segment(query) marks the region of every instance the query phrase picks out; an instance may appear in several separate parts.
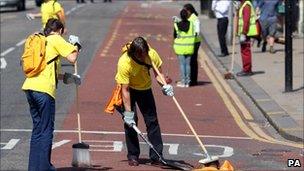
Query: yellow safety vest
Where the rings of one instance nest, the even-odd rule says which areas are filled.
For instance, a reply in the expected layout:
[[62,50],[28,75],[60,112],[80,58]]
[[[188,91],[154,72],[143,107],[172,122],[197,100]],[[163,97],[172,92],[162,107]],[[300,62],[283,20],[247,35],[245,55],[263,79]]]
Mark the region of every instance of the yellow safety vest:
[[174,40],[173,48],[176,54],[179,55],[192,55],[194,52],[194,48],[195,38],[193,24],[191,21],[190,24],[188,32],[185,32],[178,29],[177,23],[174,23],[174,28],[177,34],[177,36]]
[[[198,19],[198,18],[193,12],[190,17],[189,16],[188,21],[192,22],[193,24],[194,22],[194,21]],[[195,43],[200,42],[201,42],[201,38],[199,35],[195,37]]]
[[243,19],[243,8],[248,4],[250,6],[251,10],[250,23],[249,30],[247,34],[247,36],[254,36],[258,35],[258,33],[256,25],[256,16],[253,6],[250,1],[245,1],[244,3],[239,10],[239,14],[238,17],[239,15],[238,24],[238,35],[241,35],[242,34],[243,26],[244,26]]

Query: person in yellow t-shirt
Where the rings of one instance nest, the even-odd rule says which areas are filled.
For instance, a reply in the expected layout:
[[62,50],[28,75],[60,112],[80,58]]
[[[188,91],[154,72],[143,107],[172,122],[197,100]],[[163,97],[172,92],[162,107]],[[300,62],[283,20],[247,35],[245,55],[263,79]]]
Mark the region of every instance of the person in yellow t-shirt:
[[[157,73],[153,68],[155,77],[158,82],[162,87],[163,93],[168,96],[174,96],[173,87],[169,84],[163,85],[160,77],[163,77],[161,70],[162,61],[157,52],[153,48],[149,47],[145,39],[141,37],[137,37],[127,46],[126,50],[119,59],[117,71],[115,78],[116,82],[122,86],[122,95],[124,111],[123,114],[126,141],[128,152],[127,156],[129,165],[132,166],[139,166],[138,159],[140,152],[138,137],[136,132],[132,128],[132,124],[137,124],[138,118],[136,112],[136,103],[139,108],[144,118],[146,125],[148,137],[151,142],[160,155],[162,155],[163,145],[161,136],[160,127],[158,122],[156,108],[154,98],[151,87],[151,79],[149,69],[152,68],[152,62],[160,71],[161,75],[157,75]],[[159,161],[157,154],[150,149],[150,158],[154,164]]]
[[[41,6],[40,13],[28,13],[27,16],[29,19],[33,19],[37,17],[41,17],[42,27],[43,28],[45,28],[45,25],[48,20],[48,19],[52,18],[59,19],[63,24],[65,27],[65,16],[64,9],[59,2],[56,1],[58,0],[44,0],[44,1]],[[66,33],[66,30],[64,30],[64,33]]]
[[80,84],[80,77],[72,74],[60,74],[60,58],[62,57],[72,63],[76,62],[78,54],[78,47],[64,40],[61,35],[64,28],[63,24],[57,19],[48,19],[44,32],[47,41],[45,58],[47,62],[46,68],[37,75],[29,78],[25,79],[22,89],[25,93],[29,104],[31,116],[33,121],[33,128],[31,138],[28,171],[47,170],[55,170],[50,161],[51,154],[55,115],[55,103],[56,85],[58,79],[63,79],[64,83],[71,83]]

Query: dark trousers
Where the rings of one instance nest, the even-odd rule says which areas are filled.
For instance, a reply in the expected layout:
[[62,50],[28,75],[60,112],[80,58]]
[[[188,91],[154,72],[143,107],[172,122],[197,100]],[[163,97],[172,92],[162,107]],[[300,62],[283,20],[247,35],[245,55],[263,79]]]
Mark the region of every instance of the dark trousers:
[[252,72],[252,62],[251,55],[252,57],[251,50],[251,44],[250,39],[251,38],[247,37],[245,42],[243,43],[241,43],[241,54],[243,66],[243,71],[246,72]]
[[55,99],[48,94],[35,91],[27,90],[25,93],[29,104],[30,110],[31,115],[33,123],[33,128],[30,143],[29,161],[28,170],[31,171],[51,171],[56,170],[51,163],[51,155],[53,135],[54,130],[55,110]]
[[191,81],[190,82],[191,85],[195,85],[197,84],[198,76],[198,60],[197,62],[198,56],[198,52],[201,42],[196,42],[194,48],[194,52],[192,56],[191,57],[190,66],[191,70],[190,75],[191,73],[190,78]]
[[225,55],[226,55],[230,54],[228,52],[226,41],[226,36],[228,24],[228,18],[226,17],[222,17],[224,18],[218,18],[217,21],[217,30],[218,38],[221,50],[221,53]]
[[76,0],[77,3],[85,3],[85,0]]
[[[156,108],[154,98],[151,89],[147,90],[138,90],[130,89],[131,105],[132,111],[136,112],[134,118],[137,125],[138,119],[136,109],[136,103],[143,116],[146,126],[147,135],[149,140],[160,155],[162,155],[163,145],[160,128],[157,117]],[[127,158],[130,159],[138,159],[138,158],[140,154],[140,149],[138,137],[137,133],[132,128],[128,127],[125,123],[124,127],[125,129],[125,133],[126,143],[128,151]],[[150,159],[154,160],[158,160],[158,156],[150,148],[150,154],[149,152]]]

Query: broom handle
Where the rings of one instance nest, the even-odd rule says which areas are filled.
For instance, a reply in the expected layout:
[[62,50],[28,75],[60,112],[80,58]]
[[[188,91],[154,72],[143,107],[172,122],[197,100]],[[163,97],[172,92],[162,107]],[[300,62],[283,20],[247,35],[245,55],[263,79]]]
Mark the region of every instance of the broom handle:
[[235,43],[237,27],[237,19],[236,14],[237,16],[236,12],[234,15],[233,22],[233,39],[232,52],[232,56],[231,63],[230,72],[233,72],[234,65],[235,53]]
[[[79,143],[83,142],[82,141],[81,136],[81,124],[80,120],[79,105],[79,96],[78,85],[74,85],[76,86],[76,105],[77,117],[78,129],[78,133]],[[75,74],[78,74],[77,60],[74,64],[74,70]]]
[[[192,125],[188,119],[186,115],[183,110],[179,104],[177,100],[174,96],[172,96],[173,100],[183,117],[191,130],[198,142],[201,147],[207,156],[207,158],[211,159],[211,158],[208,153],[205,147],[200,139],[197,134]],[[167,85],[167,84],[163,76],[159,71],[158,69],[153,62],[151,62],[153,67],[157,74],[160,78],[162,83],[165,85]]]

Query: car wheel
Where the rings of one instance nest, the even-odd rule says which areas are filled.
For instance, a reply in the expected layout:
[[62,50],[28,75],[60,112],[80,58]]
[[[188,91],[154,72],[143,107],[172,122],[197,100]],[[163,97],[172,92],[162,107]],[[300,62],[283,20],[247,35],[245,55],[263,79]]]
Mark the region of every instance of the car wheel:
[[17,10],[20,11],[26,10],[25,9],[25,0],[21,0],[18,4],[17,6]]

